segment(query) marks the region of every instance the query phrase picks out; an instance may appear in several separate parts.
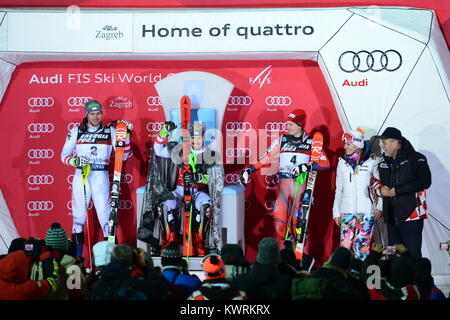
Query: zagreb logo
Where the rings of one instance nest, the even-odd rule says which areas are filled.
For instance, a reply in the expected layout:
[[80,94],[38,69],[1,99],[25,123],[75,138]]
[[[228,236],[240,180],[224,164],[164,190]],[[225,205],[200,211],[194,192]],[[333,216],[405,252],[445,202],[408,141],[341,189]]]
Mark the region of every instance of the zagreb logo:
[[364,73],[369,71],[378,72],[385,70],[385,71],[392,72],[398,70],[402,64],[402,56],[398,51],[390,49],[386,51],[376,50],[370,51],[362,50],[357,52],[351,51],[346,51],[340,55],[338,63],[341,70],[347,73],[351,73],[356,71]]
[[53,98],[51,97],[30,97],[28,100],[28,106],[31,107],[50,107],[54,106],[55,102]]
[[132,99],[129,98],[124,96],[119,96],[115,97],[111,97],[107,102],[107,107],[111,108],[122,109],[130,109],[134,106],[133,105]]
[[287,131],[287,124],[283,122],[267,122],[265,125],[265,130],[269,132],[280,132]]
[[146,102],[148,106],[160,106],[162,105],[161,98],[158,96],[148,96]]
[[249,106],[251,105],[253,101],[251,97],[249,96],[230,96],[227,104],[229,106]]
[[163,127],[164,122],[150,122],[148,123],[147,124],[147,131],[150,132],[159,132]]
[[95,38],[99,39],[110,40],[119,40],[119,39],[123,38],[123,34],[117,27],[109,25],[105,25],[101,30],[97,30]]
[[226,125],[226,130],[229,131],[249,131],[253,128],[252,127],[251,123],[247,122],[227,122]]
[[225,182],[228,184],[238,184],[239,182],[239,174],[227,174],[225,177]]
[[54,207],[54,205],[52,201],[29,201],[27,204],[27,209],[31,211],[49,211],[53,209]]
[[51,149],[30,149],[28,152],[28,157],[31,159],[48,159],[53,158],[54,154],[54,151]]
[[54,180],[54,177],[51,175],[30,175],[28,178],[28,184],[33,185],[48,185],[53,184]]
[[91,97],[69,97],[67,101],[67,104],[71,107],[83,107],[87,101],[94,99]]
[[288,96],[268,96],[265,101],[267,106],[290,106],[292,102],[292,99]]
[[31,133],[50,133],[54,131],[54,125],[51,123],[30,123],[28,126],[28,131]]

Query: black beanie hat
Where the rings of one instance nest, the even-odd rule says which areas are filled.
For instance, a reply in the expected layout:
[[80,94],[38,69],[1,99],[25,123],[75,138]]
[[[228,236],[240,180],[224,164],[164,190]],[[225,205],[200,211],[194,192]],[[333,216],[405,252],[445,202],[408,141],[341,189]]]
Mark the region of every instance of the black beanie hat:
[[329,262],[329,264],[342,269],[347,271],[350,267],[352,259],[352,252],[348,249],[344,247],[339,247],[335,249]]
[[20,250],[24,250],[25,248],[25,243],[26,239],[24,238],[17,238],[13,240],[12,241],[8,249],[8,254],[12,252]]
[[390,270],[390,279],[393,284],[402,287],[409,285],[414,283],[415,278],[414,265],[411,259],[403,256],[398,257],[394,258]]
[[163,267],[166,266],[181,266],[182,262],[182,256],[179,248],[177,244],[177,243],[172,241],[167,248],[164,249],[162,253],[161,260],[161,264]]

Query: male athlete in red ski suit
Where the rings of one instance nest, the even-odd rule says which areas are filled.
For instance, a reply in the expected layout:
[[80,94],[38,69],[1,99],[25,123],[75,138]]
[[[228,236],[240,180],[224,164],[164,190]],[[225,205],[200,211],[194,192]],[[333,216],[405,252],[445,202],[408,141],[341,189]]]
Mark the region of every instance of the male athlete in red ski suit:
[[292,232],[301,216],[301,201],[306,186],[306,182],[301,185],[293,203],[295,190],[295,178],[300,174],[312,170],[321,171],[329,168],[330,164],[326,155],[322,152],[318,162],[310,162],[312,150],[312,138],[307,135],[304,131],[306,115],[303,109],[295,109],[289,114],[286,124],[287,124],[288,134],[283,134],[279,139],[274,142],[263,157],[256,163],[251,165],[240,174],[240,181],[244,186],[249,182],[251,174],[260,168],[268,166],[273,158],[279,156],[279,167],[278,174],[280,181],[280,187],[274,208],[273,217],[275,232],[275,237],[279,242],[280,248],[283,248],[283,241],[285,237],[290,213],[294,208],[290,230]]

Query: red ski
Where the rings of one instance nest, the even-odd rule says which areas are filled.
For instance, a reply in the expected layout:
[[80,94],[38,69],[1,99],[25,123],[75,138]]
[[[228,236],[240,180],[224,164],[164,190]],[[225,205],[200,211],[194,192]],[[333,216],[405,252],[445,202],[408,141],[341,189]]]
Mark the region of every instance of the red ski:
[[[188,130],[190,121],[191,107],[191,102],[189,96],[183,96],[180,101],[181,124],[182,128],[182,149],[183,147],[182,155],[183,159],[182,170],[183,177],[187,173],[192,171],[189,161],[190,149],[191,149],[190,136]],[[184,181],[183,203],[184,203],[183,224],[183,255],[187,257],[192,256],[193,254],[191,231],[191,222],[192,216],[191,212],[192,208],[191,204],[192,200],[191,185],[185,182]]]
[[[303,256],[303,252],[306,241],[306,236],[311,206],[313,202],[313,194],[317,173],[315,170],[311,170],[308,174],[305,191],[303,195],[302,204],[302,218],[298,222],[298,224],[295,230],[296,242],[295,254],[298,260],[302,260]],[[323,136],[320,132],[316,132],[313,137],[311,158],[311,162],[317,162],[320,160],[320,156],[322,152],[323,142]]]
[[120,187],[120,183],[122,170],[123,158],[127,133],[127,125],[123,122],[118,122],[116,126],[116,144],[115,151],[114,172],[112,185],[111,190],[111,210],[109,218],[109,230],[108,241],[114,243],[115,243],[116,239],[116,232],[118,225],[118,211],[119,205]]

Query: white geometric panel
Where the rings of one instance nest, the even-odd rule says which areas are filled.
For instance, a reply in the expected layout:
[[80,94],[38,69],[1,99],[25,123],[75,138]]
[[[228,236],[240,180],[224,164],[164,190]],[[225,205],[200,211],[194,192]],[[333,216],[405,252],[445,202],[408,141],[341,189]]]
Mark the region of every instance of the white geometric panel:
[[381,125],[387,113],[391,108],[421,53],[425,45],[409,37],[371,21],[358,15],[354,15],[349,20],[340,30],[320,51],[340,101],[343,106],[343,111],[352,129],[358,126],[376,129],[372,127],[377,124]]
[[383,8],[376,6],[372,6],[365,8],[352,8],[348,10],[352,12],[384,26],[400,32],[423,43],[427,43],[430,35],[430,26],[433,16],[433,12],[428,10],[409,8]]

